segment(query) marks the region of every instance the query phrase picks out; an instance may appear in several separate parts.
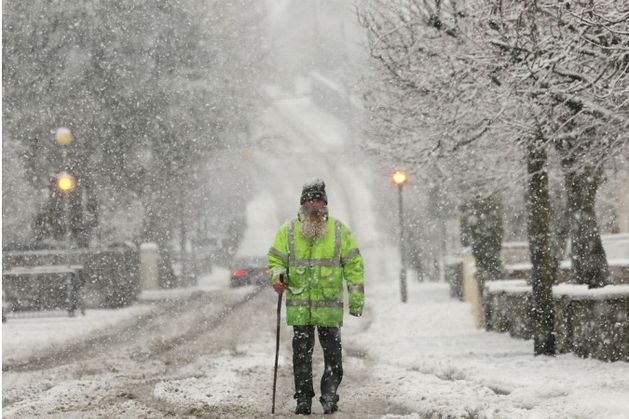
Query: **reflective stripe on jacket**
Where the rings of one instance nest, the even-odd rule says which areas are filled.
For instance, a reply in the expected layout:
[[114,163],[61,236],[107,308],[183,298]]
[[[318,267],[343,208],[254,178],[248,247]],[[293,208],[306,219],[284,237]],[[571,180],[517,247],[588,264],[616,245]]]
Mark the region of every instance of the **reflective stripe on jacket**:
[[350,231],[344,224],[328,216],[328,233],[323,237],[310,241],[300,233],[301,222],[296,218],[281,226],[267,255],[273,283],[279,279],[279,272],[287,268],[289,273],[286,296],[287,324],[295,325],[343,326],[343,279],[347,284],[350,315],[361,316],[364,303],[364,269],[363,260]]

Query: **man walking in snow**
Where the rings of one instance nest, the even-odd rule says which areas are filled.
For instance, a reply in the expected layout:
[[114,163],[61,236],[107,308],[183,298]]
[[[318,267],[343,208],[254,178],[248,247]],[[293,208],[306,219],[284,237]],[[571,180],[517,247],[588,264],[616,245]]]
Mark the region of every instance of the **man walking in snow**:
[[318,179],[303,186],[298,217],[282,225],[276,235],[272,246],[267,255],[274,289],[280,295],[286,290],[286,315],[288,325],[295,327],[292,341],[296,407],[295,413],[307,415],[311,413],[312,398],[315,394],[313,386],[312,363],[316,328],[323,351],[325,368],[321,381],[321,393],[320,400],[325,414],[331,414],[338,410],[338,399],[337,390],[343,375],[341,338],[340,329],[343,323],[344,279],[347,284],[350,316],[362,316],[364,300],[364,269],[363,260],[349,229],[339,221],[328,216],[327,199],[324,182]]

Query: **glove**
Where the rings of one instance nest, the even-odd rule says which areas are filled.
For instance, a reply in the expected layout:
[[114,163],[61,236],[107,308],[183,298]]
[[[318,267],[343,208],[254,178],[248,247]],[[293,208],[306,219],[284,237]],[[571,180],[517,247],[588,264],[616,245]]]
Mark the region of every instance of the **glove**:
[[273,287],[276,292],[277,293],[281,295],[284,291],[286,287],[286,283],[284,281],[284,276],[285,275],[281,274],[278,280],[273,283]]

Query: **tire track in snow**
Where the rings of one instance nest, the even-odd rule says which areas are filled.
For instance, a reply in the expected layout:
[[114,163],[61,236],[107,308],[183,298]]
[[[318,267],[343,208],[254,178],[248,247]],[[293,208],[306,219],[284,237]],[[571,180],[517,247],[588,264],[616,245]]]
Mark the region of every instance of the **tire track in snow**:
[[[104,354],[121,346],[132,345],[138,334],[153,328],[159,328],[161,324],[166,324],[175,316],[185,313],[186,309],[181,307],[182,303],[189,304],[200,307],[207,306],[209,302],[213,301],[212,294],[201,291],[193,293],[190,297],[173,299],[159,304],[150,313],[144,314],[132,320],[131,324],[127,323],[100,331],[95,336],[32,356],[25,359],[19,359],[3,363],[2,372],[23,372],[57,367],[67,363],[72,363]],[[177,346],[183,344],[201,330],[207,330],[204,324],[203,329],[198,324],[186,330],[179,329],[175,335],[161,340],[159,345],[152,347],[147,353],[149,357],[156,356]],[[255,288],[242,298],[230,304],[225,305],[213,318],[213,323],[220,322],[235,309],[251,300],[260,292],[260,288]]]
[[[225,345],[224,338],[214,339],[216,331],[226,323],[238,322],[240,310],[258,300],[264,286],[236,293],[231,290],[226,293],[197,293],[189,299],[180,299],[162,304],[150,315],[140,319],[133,327],[108,329],[108,333],[82,343],[68,346],[54,353],[8,368],[13,387],[3,387],[3,417],[39,417],[48,415],[52,411],[69,413],[89,412],[89,417],[101,412],[102,417],[149,417],[176,416],[172,406],[152,396],[157,383],[168,380],[181,364],[189,363],[191,359],[195,359],[208,344],[196,342],[218,341],[220,345]],[[220,307],[217,302],[225,303]]]

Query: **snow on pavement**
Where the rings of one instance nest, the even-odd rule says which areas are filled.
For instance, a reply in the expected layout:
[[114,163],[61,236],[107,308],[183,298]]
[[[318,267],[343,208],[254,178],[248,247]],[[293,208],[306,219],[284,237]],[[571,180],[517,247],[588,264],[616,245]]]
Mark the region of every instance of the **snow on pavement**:
[[[533,344],[531,340],[514,339],[506,334],[485,331],[474,326],[471,305],[449,298],[447,283],[420,283],[414,280],[409,281],[408,303],[401,303],[397,278],[398,266],[393,263],[388,268],[390,274],[366,284],[367,312],[364,319],[372,323],[364,332],[353,333],[350,329],[359,327],[354,320],[346,323],[345,337],[365,349],[378,360],[373,365],[375,376],[399,387],[392,401],[405,405],[422,417],[437,415],[456,417],[501,418],[629,418],[629,364],[624,362],[611,363],[564,354],[555,357],[533,356]],[[389,248],[389,260],[396,260],[397,249]]]

